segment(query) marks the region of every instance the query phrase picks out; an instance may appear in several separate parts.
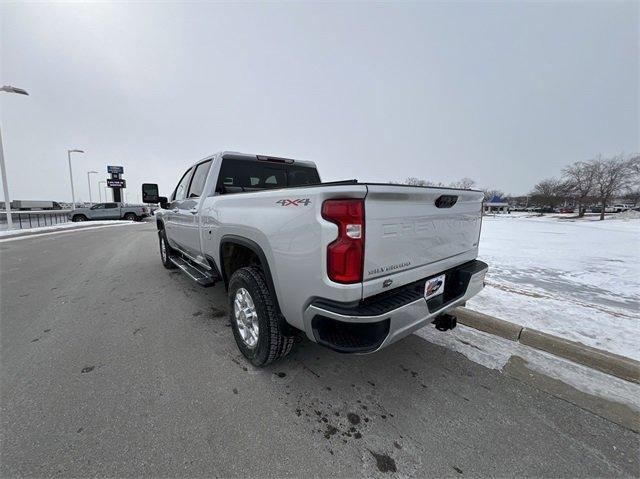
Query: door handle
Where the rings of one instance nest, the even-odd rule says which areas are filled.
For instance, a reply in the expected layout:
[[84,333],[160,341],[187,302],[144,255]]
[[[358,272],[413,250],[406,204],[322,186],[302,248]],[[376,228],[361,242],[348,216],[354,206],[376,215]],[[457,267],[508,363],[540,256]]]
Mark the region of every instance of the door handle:
[[176,213],[180,210],[177,208],[173,208],[171,211],[175,213]]
[[195,215],[196,213],[197,215],[198,209],[196,208],[191,208],[193,209],[189,210],[190,213]]

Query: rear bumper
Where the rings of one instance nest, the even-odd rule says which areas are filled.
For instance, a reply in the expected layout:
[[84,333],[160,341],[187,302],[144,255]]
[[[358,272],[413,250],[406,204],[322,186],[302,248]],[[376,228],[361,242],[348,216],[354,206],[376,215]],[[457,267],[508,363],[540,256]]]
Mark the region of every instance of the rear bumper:
[[381,349],[428,324],[437,316],[459,306],[482,290],[488,266],[483,261],[474,260],[434,275],[446,274],[445,289],[443,294],[425,301],[423,294],[426,278],[353,304],[347,304],[324,300],[316,300],[306,310],[304,316],[305,328],[310,339],[337,351],[347,353],[368,353]]

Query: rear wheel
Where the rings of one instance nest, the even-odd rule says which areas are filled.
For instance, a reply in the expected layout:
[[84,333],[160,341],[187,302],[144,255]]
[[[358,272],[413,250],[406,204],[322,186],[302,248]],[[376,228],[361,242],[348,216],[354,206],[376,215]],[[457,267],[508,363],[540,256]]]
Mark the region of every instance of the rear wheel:
[[295,337],[282,334],[280,319],[272,296],[268,288],[262,272],[257,266],[239,268],[232,276],[229,285],[229,314],[235,340],[241,352],[254,366],[264,366],[288,354],[293,346]]
[[175,269],[176,267],[174,263],[170,261],[169,256],[174,255],[173,249],[169,245],[166,236],[165,229],[158,231],[161,260],[165,268],[170,269]]
[[84,215],[74,215],[72,219],[73,222],[78,222],[87,221],[87,217]]
[[138,219],[137,215],[134,213],[130,212],[125,214],[123,219],[129,221],[137,221]]

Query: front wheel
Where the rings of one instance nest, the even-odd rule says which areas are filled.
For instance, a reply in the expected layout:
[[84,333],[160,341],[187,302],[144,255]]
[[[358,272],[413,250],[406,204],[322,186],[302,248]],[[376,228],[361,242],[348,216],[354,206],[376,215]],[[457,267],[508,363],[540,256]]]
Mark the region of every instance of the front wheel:
[[288,354],[293,346],[294,337],[282,334],[280,319],[271,294],[268,288],[262,272],[259,268],[253,266],[241,268],[234,272],[230,280],[228,293],[229,303],[229,314],[235,340],[242,354],[255,366],[264,366]]
[[158,231],[161,260],[165,268],[170,269],[175,269],[176,265],[168,258],[173,254],[173,249],[169,245],[166,236],[165,229]]
[[123,219],[129,221],[137,221],[138,219],[137,215],[134,213],[126,213]]

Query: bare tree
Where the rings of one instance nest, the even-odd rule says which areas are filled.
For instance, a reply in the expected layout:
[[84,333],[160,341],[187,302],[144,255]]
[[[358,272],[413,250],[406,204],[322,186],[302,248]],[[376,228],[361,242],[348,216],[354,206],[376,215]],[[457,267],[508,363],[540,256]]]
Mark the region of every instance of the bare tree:
[[428,184],[429,183],[425,180],[414,177],[407,177],[403,183],[407,185],[416,186],[427,186]]
[[456,182],[450,183],[452,184],[448,185],[454,188],[467,189],[472,189],[476,184],[476,183],[473,179],[466,177]]
[[596,169],[593,162],[578,161],[563,169],[563,173],[569,192],[573,194],[578,204],[579,217],[583,217],[586,210],[586,205],[589,197],[593,195],[595,187],[595,179]]
[[638,163],[637,157],[626,158],[621,154],[609,159],[604,159],[600,156],[592,162],[595,170],[595,192],[601,205],[600,220],[604,220],[606,207],[610,200],[618,193],[632,186],[637,179]]
[[484,200],[486,201],[490,200],[494,197],[498,197],[501,198],[504,196],[504,192],[500,190],[494,189],[485,189],[483,190],[484,196]]
[[566,194],[566,184],[560,180],[555,178],[549,178],[538,182],[531,193],[531,195],[534,201],[545,206],[555,207],[562,202]]
[[403,184],[414,186],[436,186],[440,187],[445,186],[443,183],[439,182],[438,183],[427,180],[421,179],[414,177],[409,177],[404,180]]
[[640,187],[637,186],[639,185],[635,185],[635,187],[631,187],[624,192],[623,197],[626,201],[632,203],[633,207],[636,207],[640,201]]

